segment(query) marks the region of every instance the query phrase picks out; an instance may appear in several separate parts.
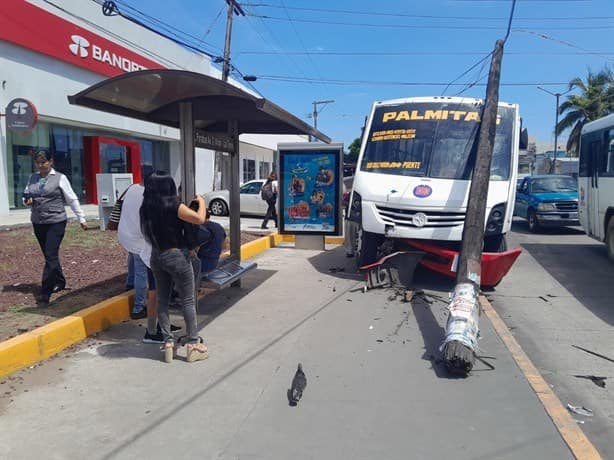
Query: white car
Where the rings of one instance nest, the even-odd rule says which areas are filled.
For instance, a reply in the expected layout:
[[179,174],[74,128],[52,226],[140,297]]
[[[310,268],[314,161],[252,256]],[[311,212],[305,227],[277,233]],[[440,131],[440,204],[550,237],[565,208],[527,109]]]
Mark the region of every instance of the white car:
[[[240,187],[240,214],[263,216],[265,215],[268,207],[266,201],[262,200],[260,193],[261,188],[265,181],[262,179],[248,181]],[[215,216],[225,216],[229,215],[229,190],[219,190],[203,194],[206,203],[211,214]]]

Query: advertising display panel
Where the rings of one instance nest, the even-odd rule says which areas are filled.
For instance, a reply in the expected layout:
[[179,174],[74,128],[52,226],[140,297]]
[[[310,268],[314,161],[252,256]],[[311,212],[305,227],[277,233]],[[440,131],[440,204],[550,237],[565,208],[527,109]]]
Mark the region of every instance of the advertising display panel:
[[340,235],[341,231],[342,160],[343,144],[298,143],[278,145],[279,159],[279,204],[280,234]]

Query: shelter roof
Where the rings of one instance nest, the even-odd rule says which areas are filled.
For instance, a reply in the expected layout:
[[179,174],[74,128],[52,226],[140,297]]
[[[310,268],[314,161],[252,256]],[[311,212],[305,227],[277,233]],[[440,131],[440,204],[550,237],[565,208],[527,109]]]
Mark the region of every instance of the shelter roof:
[[266,99],[257,97],[231,84],[203,74],[182,70],[157,69],[130,72],[102,81],[74,95],[68,97],[69,103],[177,128],[180,127],[179,103],[191,101],[195,128],[214,133],[228,133],[228,121],[237,121],[239,134],[247,133],[258,134],[308,134],[329,144],[330,138],[280,107]]

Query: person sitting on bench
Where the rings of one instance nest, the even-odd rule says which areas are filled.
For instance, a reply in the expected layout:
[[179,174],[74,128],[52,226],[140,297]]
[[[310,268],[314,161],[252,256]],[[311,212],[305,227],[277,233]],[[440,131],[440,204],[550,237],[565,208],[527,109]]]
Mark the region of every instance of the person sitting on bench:
[[210,240],[199,248],[198,253],[198,257],[201,261],[201,277],[214,270],[217,266],[222,252],[228,249],[228,240],[223,226],[210,220],[209,212],[207,210],[205,223],[201,224],[201,228],[205,228],[210,232],[211,236]]

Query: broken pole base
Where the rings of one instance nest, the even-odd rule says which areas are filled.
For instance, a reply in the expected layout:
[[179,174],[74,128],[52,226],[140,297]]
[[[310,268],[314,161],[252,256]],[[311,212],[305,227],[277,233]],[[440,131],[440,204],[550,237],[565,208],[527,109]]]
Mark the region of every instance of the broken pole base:
[[467,376],[473,368],[475,361],[475,354],[473,350],[461,342],[453,340],[446,343],[443,352],[443,358],[447,371],[452,374],[457,375]]

